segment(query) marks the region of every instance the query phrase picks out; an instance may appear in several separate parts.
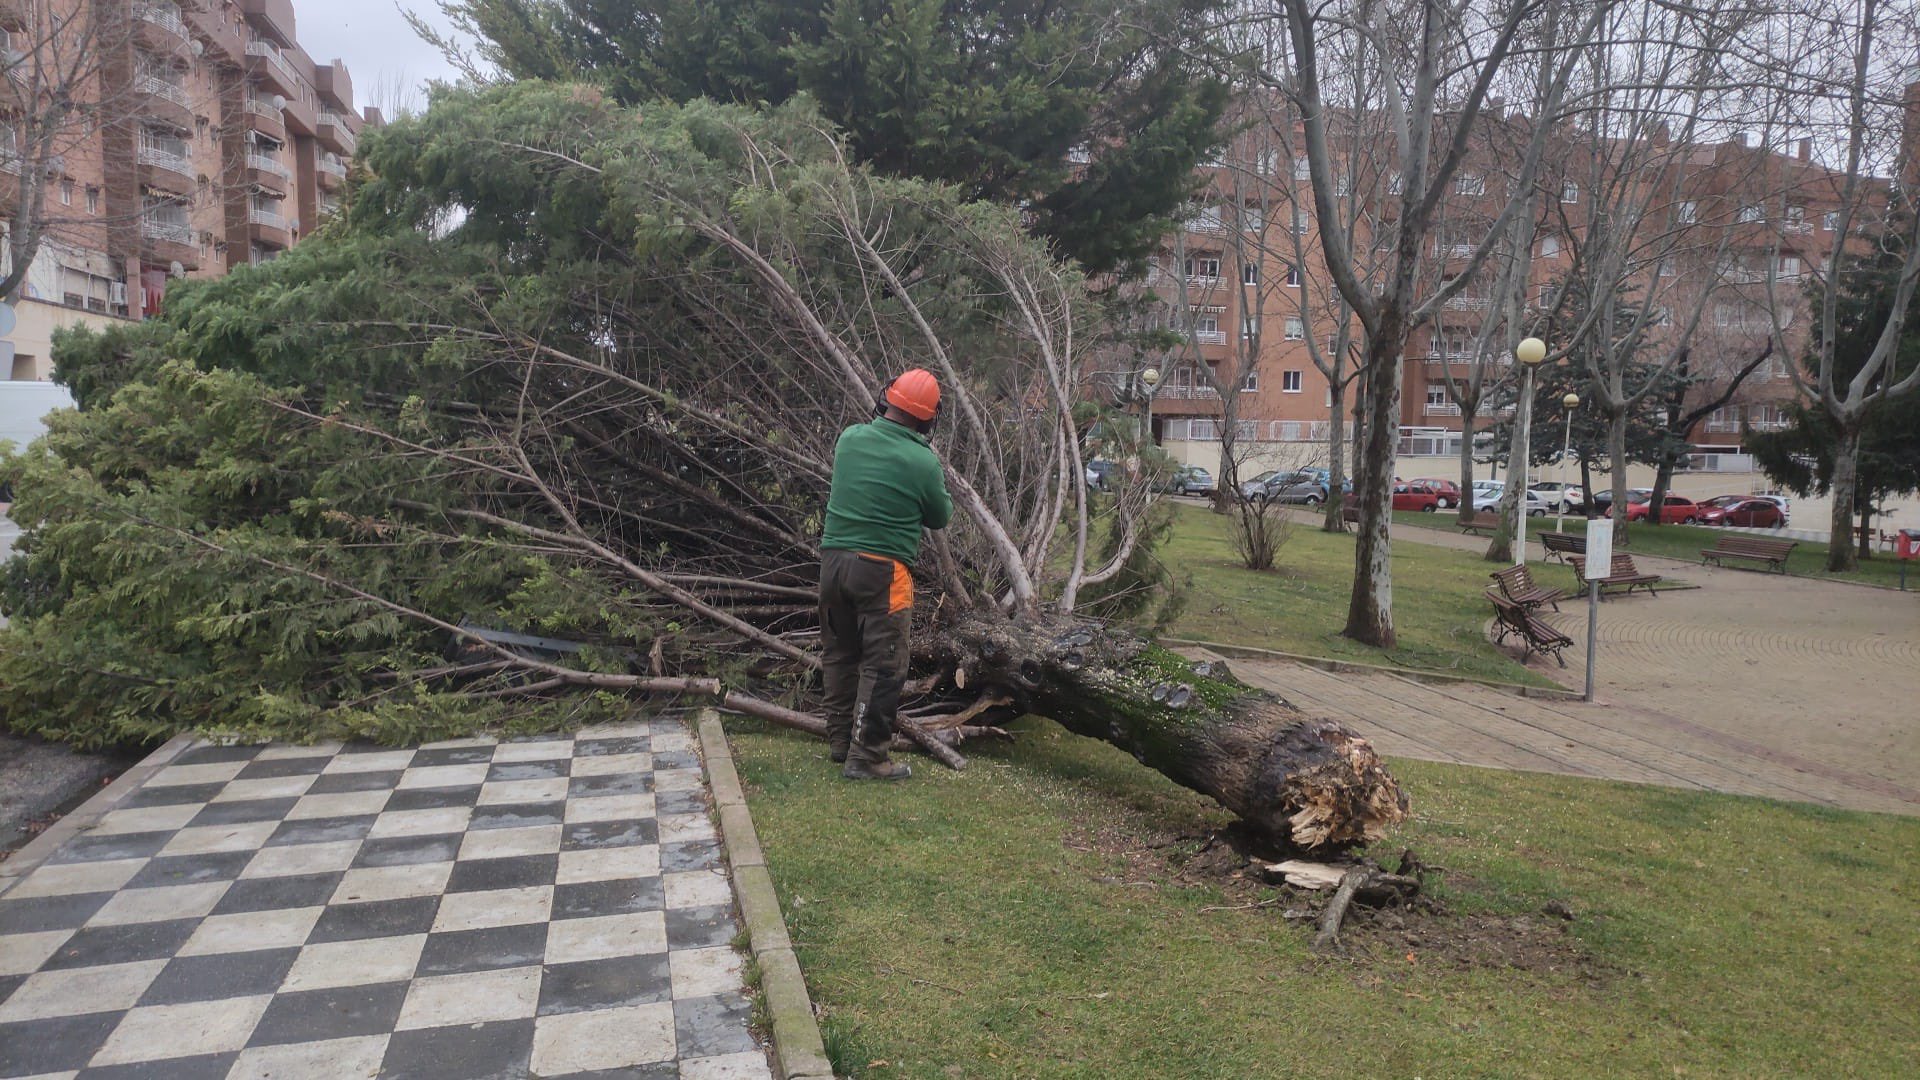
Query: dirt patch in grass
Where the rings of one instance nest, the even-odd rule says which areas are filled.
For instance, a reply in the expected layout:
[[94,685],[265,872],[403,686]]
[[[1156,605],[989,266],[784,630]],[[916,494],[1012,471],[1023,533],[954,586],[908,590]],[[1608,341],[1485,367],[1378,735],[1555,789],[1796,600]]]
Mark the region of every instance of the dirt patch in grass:
[[[1611,974],[1570,931],[1581,913],[1562,900],[1539,912],[1507,914],[1461,909],[1485,907],[1487,898],[1467,876],[1436,872],[1430,878],[1431,890],[1410,904],[1371,908],[1355,902],[1343,923],[1340,950],[1327,959],[1361,966],[1379,977],[1420,965],[1459,970],[1508,970],[1574,978],[1597,987]],[[1190,831],[1156,828],[1132,815],[1102,815],[1079,821],[1063,838],[1064,847],[1106,856],[1119,871],[1097,879],[1103,884],[1143,888],[1179,888],[1219,894],[1201,910],[1243,911],[1247,917],[1271,920],[1308,941],[1316,935],[1319,914],[1333,894],[1268,881],[1259,866],[1292,856],[1264,847],[1236,827]],[[1400,856],[1375,855],[1390,869],[1400,865]]]

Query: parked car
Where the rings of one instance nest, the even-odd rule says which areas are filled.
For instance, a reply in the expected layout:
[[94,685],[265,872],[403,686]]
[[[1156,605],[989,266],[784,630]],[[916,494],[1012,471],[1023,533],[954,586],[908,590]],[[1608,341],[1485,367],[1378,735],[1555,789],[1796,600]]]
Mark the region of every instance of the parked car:
[[[1505,490],[1505,483],[1496,481],[1487,483],[1491,486],[1475,495],[1474,509],[1476,513],[1497,511]],[[1528,517],[1543,517],[1554,508],[1536,492],[1530,490],[1526,492],[1525,512]]]
[[[1668,494],[1659,513],[1660,523],[1667,524],[1677,523],[1694,524],[1699,520],[1700,510],[1699,505],[1684,497]],[[1631,501],[1626,512],[1628,522],[1648,520],[1652,513],[1650,500]]]
[[1777,528],[1785,525],[1785,516],[1778,504],[1772,500],[1758,496],[1724,495],[1698,504],[1699,520],[1701,524],[1757,528]]
[[1453,481],[1436,478],[1416,478],[1409,483],[1417,485],[1423,485],[1433,490],[1440,499],[1439,508],[1450,509],[1459,506],[1462,501],[1458,485]]
[[1783,526],[1790,521],[1790,498],[1785,493],[1777,492],[1758,492],[1754,497],[1768,500],[1777,505],[1781,512],[1781,522]]
[[1417,481],[1412,483],[1395,483],[1391,501],[1392,509],[1398,511],[1436,512],[1443,504],[1439,491],[1424,482]]
[[[1327,469],[1316,467],[1308,467],[1294,471],[1309,477],[1319,484],[1323,491],[1330,490],[1331,471]],[[1353,490],[1353,483],[1350,476],[1343,478],[1342,491],[1350,495]]]
[[1088,461],[1085,468],[1086,482],[1089,486],[1098,490],[1107,490],[1116,479],[1115,475],[1116,467],[1112,462],[1097,459]]
[[1180,495],[1197,495],[1213,493],[1216,487],[1215,481],[1209,471],[1201,467],[1187,465],[1178,467],[1159,484],[1159,490]]
[[1566,484],[1556,481],[1542,481],[1529,484],[1529,490],[1536,492],[1554,508],[1570,512],[1585,504],[1585,490],[1577,485]]
[[[1592,495],[1593,512],[1599,516],[1611,516],[1612,491],[1610,487],[1597,490]],[[1628,503],[1647,501],[1651,497],[1652,488],[1629,488],[1628,493]]]
[[1317,505],[1325,501],[1328,489],[1309,472],[1298,472],[1265,474],[1263,478],[1250,481],[1241,488],[1243,497],[1255,503],[1275,501],[1285,504]]

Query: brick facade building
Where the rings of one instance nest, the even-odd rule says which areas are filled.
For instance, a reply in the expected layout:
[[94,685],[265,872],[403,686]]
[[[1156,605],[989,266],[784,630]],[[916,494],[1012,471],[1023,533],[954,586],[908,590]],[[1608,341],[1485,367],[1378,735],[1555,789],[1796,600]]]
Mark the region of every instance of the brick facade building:
[[[1767,346],[1777,317],[1786,348],[1775,348],[1728,402],[1690,433],[1703,455],[1737,454],[1743,423],[1762,429],[1782,424],[1796,392],[1789,365],[1798,362],[1808,329],[1805,275],[1822,267],[1833,246],[1845,176],[1814,160],[1810,140],[1796,140],[1787,151],[1749,145],[1743,137],[1682,145],[1659,130],[1640,148],[1565,135],[1549,148],[1539,177],[1523,325],[1553,341],[1572,320],[1558,301],[1585,246],[1606,242],[1626,251],[1614,293],[1646,298],[1653,353],[1697,316],[1686,364],[1692,401],[1708,401]],[[1187,340],[1166,359],[1153,406],[1155,436],[1177,458],[1215,469],[1220,454],[1221,396],[1197,366],[1244,375],[1237,405],[1239,438],[1250,452],[1242,471],[1320,463],[1332,417],[1329,378],[1315,360],[1341,344],[1357,359],[1362,340],[1358,320],[1344,314],[1320,246],[1306,161],[1288,152],[1301,143],[1296,131],[1261,134],[1257,123],[1206,169],[1211,205],[1175,235],[1149,269],[1147,287],[1161,301],[1154,316]],[[1492,256],[1407,344],[1400,418],[1402,456],[1434,460],[1404,464],[1403,473],[1452,476],[1462,437],[1461,404],[1449,385],[1484,360],[1486,384],[1512,377],[1501,334],[1487,331],[1504,310],[1495,286],[1501,258]],[[1525,120],[1495,115],[1451,186],[1424,256],[1427,291],[1459,272],[1510,196],[1506,168],[1526,139]],[[1351,228],[1356,261],[1385,264],[1400,189],[1388,155],[1361,148],[1339,156],[1336,216]],[[1637,233],[1625,239],[1594,229],[1596,202],[1603,221],[1632,207]],[[1886,183],[1874,180],[1853,224],[1870,228],[1885,204]],[[1484,433],[1497,413],[1483,402],[1474,428]],[[1359,392],[1346,394],[1350,435]]]
[[[0,0],[0,29],[5,29],[7,86],[0,89],[0,227],[11,228],[25,174],[44,176],[46,240],[22,285],[10,375],[17,380],[49,377],[46,334],[56,325],[142,318],[158,310],[170,277],[220,277],[233,267],[271,260],[334,213],[362,125],[379,115],[356,110],[350,74],[341,63],[316,64],[298,44],[291,0]],[[72,91],[85,104],[65,129],[52,132],[52,157],[39,153],[33,131],[47,94]]]

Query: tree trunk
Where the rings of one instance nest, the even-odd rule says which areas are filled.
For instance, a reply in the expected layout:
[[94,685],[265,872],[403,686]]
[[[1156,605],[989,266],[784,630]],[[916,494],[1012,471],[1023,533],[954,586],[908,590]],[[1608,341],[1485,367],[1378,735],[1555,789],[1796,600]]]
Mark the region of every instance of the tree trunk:
[[1839,424],[1837,449],[1829,492],[1831,501],[1829,551],[1826,567],[1829,572],[1842,572],[1858,569],[1857,549],[1851,541],[1858,481],[1858,458],[1861,435],[1859,423],[1848,424],[1843,422]]
[[1345,386],[1337,379],[1329,379],[1329,425],[1328,448],[1329,492],[1323,517],[1322,530],[1328,532],[1345,532],[1344,510],[1347,500],[1345,489],[1346,479],[1345,460]]
[[1395,326],[1370,337],[1367,357],[1366,424],[1361,456],[1356,463],[1355,498],[1359,508],[1354,576],[1348,616],[1343,635],[1372,646],[1391,649],[1396,643],[1392,614],[1389,524],[1394,460],[1396,455],[1401,383],[1400,359],[1389,350],[1388,342],[1397,343],[1404,337]]
[[1074,733],[1113,744],[1183,786],[1208,795],[1259,830],[1304,850],[1375,841],[1409,814],[1407,797],[1366,740],[1334,721],[1309,718],[1275,695],[1241,684],[1219,663],[1195,663],[1119,628],[1056,615],[1014,620],[970,613],[940,633],[935,655],[964,673],[955,682],[1007,690],[1021,708],[1052,719]]
[[1677,457],[1670,453],[1662,453],[1658,464],[1649,505],[1653,507],[1662,507],[1670,486]]
[[[1625,409],[1621,408],[1609,417],[1608,439],[1609,461],[1611,470],[1613,542],[1616,547],[1625,547],[1629,545],[1628,529],[1627,470],[1626,438],[1628,417]],[[1658,515],[1658,508],[1650,507],[1650,518]]]
[[1459,522],[1470,523],[1474,518],[1472,487],[1473,479],[1473,466],[1474,426],[1478,405],[1477,399],[1473,409],[1462,408],[1462,444],[1459,460],[1459,477],[1460,500],[1457,509]]
[[1593,497],[1594,493],[1592,484],[1591,465],[1591,459],[1583,452],[1580,457],[1581,487],[1583,494],[1582,514],[1589,522],[1596,516],[1597,508],[1597,500]]

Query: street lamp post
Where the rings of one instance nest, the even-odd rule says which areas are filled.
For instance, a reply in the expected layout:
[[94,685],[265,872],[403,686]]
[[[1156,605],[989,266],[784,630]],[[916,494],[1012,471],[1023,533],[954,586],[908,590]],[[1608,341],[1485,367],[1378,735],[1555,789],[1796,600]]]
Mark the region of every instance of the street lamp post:
[[1570,436],[1573,414],[1580,404],[1580,399],[1576,393],[1569,392],[1561,399],[1566,412],[1566,431],[1563,443],[1563,452],[1560,460],[1561,488],[1555,531],[1564,532],[1564,516],[1566,511],[1568,500],[1565,490],[1567,486],[1564,476],[1567,458],[1570,454]]
[[1141,382],[1145,386],[1143,428],[1143,443],[1149,445],[1154,444],[1151,429],[1152,409],[1154,393],[1161,376],[1157,367],[1148,366],[1140,375]]
[[1522,367],[1522,373],[1516,443],[1511,453],[1510,479],[1516,486],[1515,508],[1516,522],[1515,565],[1525,565],[1527,543],[1526,526],[1527,482],[1527,463],[1530,452],[1530,431],[1534,373],[1538,365],[1544,360],[1547,350],[1545,343],[1538,338],[1528,337],[1519,342],[1513,354]]

